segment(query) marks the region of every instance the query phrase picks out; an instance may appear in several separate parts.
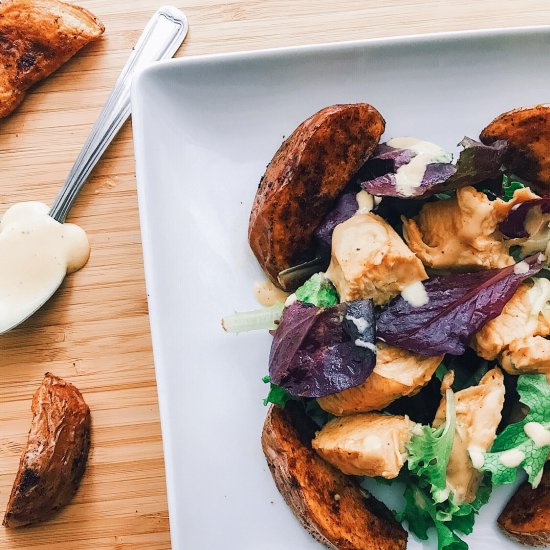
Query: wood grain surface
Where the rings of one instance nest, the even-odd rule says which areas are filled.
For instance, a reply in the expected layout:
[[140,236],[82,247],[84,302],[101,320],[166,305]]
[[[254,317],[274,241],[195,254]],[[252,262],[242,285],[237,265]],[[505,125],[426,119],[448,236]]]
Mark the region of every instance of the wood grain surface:
[[[131,128],[128,123],[113,144],[83,190],[68,219],[79,224],[89,233],[93,253],[87,266],[68,280],[46,307],[14,332],[0,337],[0,514],[4,511],[30,423],[30,398],[47,370],[77,384],[91,407],[93,420],[93,444],[87,472],[73,503],[46,524],[21,530],[0,529],[0,549],[43,548],[62,550],[87,549],[170,549],[169,528],[161,437],[145,290],[137,208]],[[550,4],[545,0],[359,0],[187,0],[174,3],[189,17],[190,32],[178,56],[385,36],[479,28],[550,24]],[[0,124],[0,213],[17,200],[39,200],[51,203],[88,133],[132,47],[153,11],[165,2],[150,0],[81,0],[81,4],[93,11],[107,26],[104,38],[86,49],[31,93],[18,111]]]

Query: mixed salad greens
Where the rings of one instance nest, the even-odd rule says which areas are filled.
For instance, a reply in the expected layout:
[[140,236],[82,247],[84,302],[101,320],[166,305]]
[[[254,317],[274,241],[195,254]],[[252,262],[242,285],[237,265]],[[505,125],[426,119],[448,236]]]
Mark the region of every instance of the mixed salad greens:
[[[370,299],[341,300],[335,287],[323,272],[313,275],[282,304],[252,312],[238,313],[223,320],[224,329],[233,332],[261,329],[272,330],[273,341],[269,358],[268,394],[263,403],[285,407],[290,400],[301,402],[307,414],[322,428],[335,416],[321,408],[318,399],[357,387],[370,377],[376,365],[378,341],[426,357],[445,356],[431,381],[414,397],[401,397],[382,412],[407,415],[417,423],[406,445],[406,465],[397,478],[405,482],[404,509],[395,513],[419,539],[427,539],[429,530],[436,530],[439,550],[461,550],[469,548],[459,535],[472,533],[476,513],[490,498],[492,487],[514,482],[520,470],[525,472],[533,488],[539,484],[550,452],[550,386],[544,373],[504,374],[506,392],[500,425],[490,449],[468,449],[469,458],[479,477],[473,499],[458,499],[448,481],[448,468],[457,430],[457,392],[477,385],[487,372],[500,365],[496,358],[486,359],[470,349],[472,339],[488,322],[500,316],[521,285],[536,278],[546,278],[548,232],[543,233],[535,247],[525,247],[525,240],[532,237],[526,222],[534,211],[543,216],[550,214],[550,197],[538,197],[515,204],[497,228],[510,243],[525,239],[512,251],[516,264],[487,269],[463,271],[428,270],[429,278],[423,281],[422,301],[416,303],[401,292],[384,304],[376,304]],[[344,192],[316,232],[318,256],[330,258],[334,229],[359,211],[357,194],[361,189],[383,200],[373,201],[374,212],[402,235],[402,217],[414,217],[425,204],[453,200],[457,189],[470,184],[493,201],[509,202],[525,186],[501,171],[506,142],[485,145],[466,138],[461,143],[464,148],[456,164],[441,162],[429,163],[415,191],[403,190],[396,177],[397,171],[416,157],[413,150],[381,143],[354,183]],[[436,426],[433,420],[442,394],[443,422]]]

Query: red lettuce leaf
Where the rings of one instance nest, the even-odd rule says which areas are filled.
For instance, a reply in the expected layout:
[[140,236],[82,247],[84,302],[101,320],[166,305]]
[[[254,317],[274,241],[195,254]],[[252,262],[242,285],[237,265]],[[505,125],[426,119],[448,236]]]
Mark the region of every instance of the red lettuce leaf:
[[371,373],[375,365],[375,330],[374,307],[371,300],[358,300],[323,309],[298,301],[284,310],[282,318],[274,334],[269,361],[269,375],[271,382],[283,388],[295,397],[320,397],[338,392],[361,384]]
[[429,300],[425,306],[413,307],[400,296],[391,301],[380,313],[377,320],[377,337],[388,343],[427,356],[433,356],[446,353],[459,356],[464,353],[473,335],[488,321],[498,316],[524,279],[540,271],[544,262],[544,255],[534,255],[524,260],[528,265],[527,272],[521,272],[513,266],[498,269],[433,277],[424,283]]
[[414,191],[412,195],[404,195],[398,191],[396,184],[396,173],[399,167],[409,162],[417,154],[407,149],[396,149],[384,144],[379,145],[374,154],[367,162],[361,172],[371,174],[372,177],[361,183],[362,188],[374,195],[407,198],[424,198],[440,192],[478,183],[496,177],[500,172],[507,145],[505,141],[495,141],[492,145],[488,146],[466,137],[459,144],[465,148],[460,154],[456,164],[446,163],[436,163],[428,164],[420,184]]
[[356,192],[348,192],[341,195],[336,202],[333,208],[330,210],[314,233],[319,249],[319,253],[324,256],[330,256],[332,243],[332,234],[336,225],[342,223],[354,215],[358,209],[358,205],[356,197]]
[[499,229],[507,238],[521,238],[530,237],[525,227],[525,222],[529,211],[533,208],[540,207],[541,214],[550,214],[550,196],[546,196],[539,199],[534,199],[520,203],[514,206],[508,215],[506,219],[499,224]]

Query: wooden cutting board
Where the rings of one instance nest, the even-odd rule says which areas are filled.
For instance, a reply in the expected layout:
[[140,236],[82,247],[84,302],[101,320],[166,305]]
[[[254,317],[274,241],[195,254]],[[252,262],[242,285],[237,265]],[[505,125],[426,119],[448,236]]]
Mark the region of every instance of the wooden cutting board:
[[[86,474],[73,503],[44,525],[18,530],[0,529],[0,549],[43,548],[59,550],[90,549],[170,549],[169,528],[160,427],[142,262],[135,183],[131,128],[128,123],[106,154],[80,196],[68,219],[81,225],[90,237],[93,252],[87,267],[71,276],[44,309],[9,335],[0,336],[0,511],[3,515],[29,426],[31,397],[47,370],[63,377],[80,387],[93,412],[93,445]],[[178,56],[332,41],[475,28],[550,24],[550,8],[546,0],[461,0],[242,0],[187,0],[174,3],[188,15],[191,31]],[[0,213],[17,200],[39,200],[51,203],[97,116],[132,47],[151,14],[165,2],[150,0],[81,0],[81,4],[95,13],[106,24],[105,38],[87,48],[44,83],[34,89],[19,110],[0,124]]]

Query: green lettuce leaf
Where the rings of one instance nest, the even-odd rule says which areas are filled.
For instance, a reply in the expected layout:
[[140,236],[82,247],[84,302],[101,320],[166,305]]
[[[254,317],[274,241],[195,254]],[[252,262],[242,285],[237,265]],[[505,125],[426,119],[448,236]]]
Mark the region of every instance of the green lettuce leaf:
[[513,197],[514,192],[518,189],[524,188],[525,187],[522,183],[517,181],[513,181],[506,175],[504,175],[502,184],[503,194],[502,196],[503,200],[507,202],[511,200]]
[[285,389],[277,385],[270,382],[269,376],[264,376],[261,380],[265,383],[270,383],[270,388],[268,394],[263,401],[264,406],[266,406],[270,403],[277,405],[284,409],[288,401],[297,399],[289,394]]
[[423,478],[430,486],[430,490],[435,502],[443,502],[449,496],[446,487],[446,470],[453,444],[456,425],[455,402],[454,394],[451,390],[446,391],[446,422],[437,428],[433,428],[429,426],[422,426],[420,435],[413,435],[407,447],[409,453],[408,462],[408,469],[419,477]]
[[525,418],[519,422],[507,426],[496,438],[490,452],[483,454],[484,460],[480,470],[492,473],[492,481],[494,485],[511,483],[515,480],[518,469],[522,468],[528,475],[528,479],[532,486],[536,487],[540,482],[542,471],[550,453],[550,445],[537,445],[528,435],[525,428],[527,424],[536,423],[540,425],[539,429],[550,430],[550,388],[545,375],[522,375],[518,377],[517,389],[522,403],[529,407],[529,411]]
[[338,295],[336,289],[323,273],[316,273],[311,277],[300,287],[295,292],[296,298],[301,301],[312,304],[318,307],[330,307],[339,303]]

